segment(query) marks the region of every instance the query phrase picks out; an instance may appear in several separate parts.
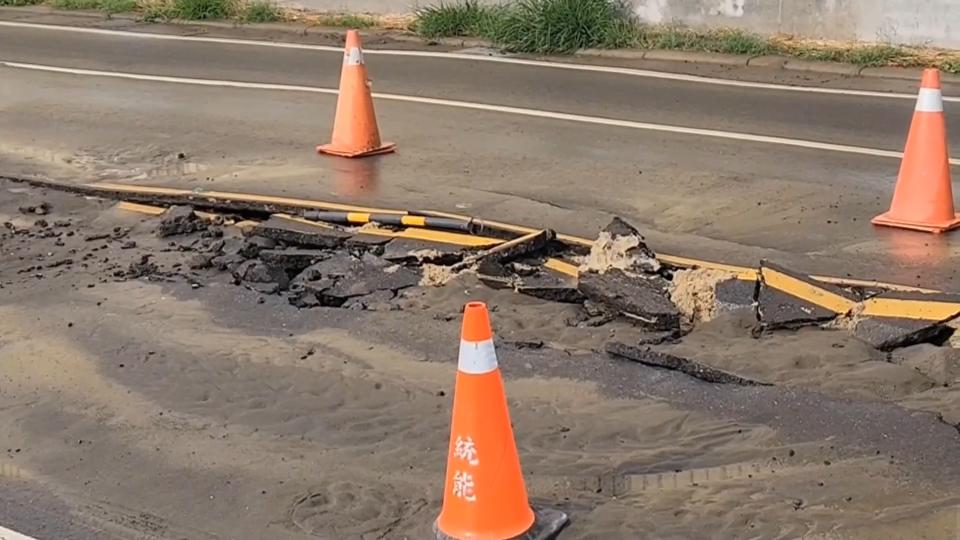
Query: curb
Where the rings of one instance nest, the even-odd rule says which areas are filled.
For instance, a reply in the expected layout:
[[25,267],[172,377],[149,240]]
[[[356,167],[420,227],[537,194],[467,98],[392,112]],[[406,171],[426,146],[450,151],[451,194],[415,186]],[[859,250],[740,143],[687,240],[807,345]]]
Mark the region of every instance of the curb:
[[[816,61],[777,55],[766,55],[754,56],[694,51],[623,49],[584,49],[574,53],[574,57],[583,58],[655,61],[683,64],[718,65],[737,67],[755,67],[797,72],[900,81],[918,81],[922,73],[922,68],[909,68],[892,66],[870,67],[834,62]],[[150,23],[142,22],[140,15],[135,13],[121,13],[107,14],[96,11],[74,10],[59,10],[44,6],[22,6],[18,7],[2,6],[0,10],[0,19],[15,20],[31,15],[73,17],[86,21],[95,20],[123,20],[145,24],[165,24],[174,26],[275,32],[299,36],[324,34],[345,36],[346,28],[317,26],[299,22],[284,22],[247,24],[234,21],[170,21],[163,23]],[[419,44],[425,48],[440,46],[451,48],[496,48],[490,41],[467,37],[430,39],[407,32],[391,29],[368,28],[363,31],[376,36],[404,43]],[[943,72],[943,82],[960,84],[960,76]],[[538,56],[544,60],[561,62],[563,57],[551,56]],[[80,26],[66,21],[60,24],[70,26]]]

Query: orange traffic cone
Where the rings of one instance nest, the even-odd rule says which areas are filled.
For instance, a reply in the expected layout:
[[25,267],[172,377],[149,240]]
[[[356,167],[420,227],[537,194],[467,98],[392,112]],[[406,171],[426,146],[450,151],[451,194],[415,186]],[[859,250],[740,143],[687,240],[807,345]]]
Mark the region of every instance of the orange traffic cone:
[[332,143],[316,147],[318,152],[345,157],[361,157],[392,152],[395,148],[395,144],[381,142],[371,92],[363,57],[360,38],[357,30],[349,30],[346,37],[346,44],[333,132]]
[[955,214],[952,190],[945,118],[943,108],[940,74],[938,69],[928,69],[924,71],[918,100],[907,141],[902,163],[890,210],[872,220],[873,224],[937,233],[941,233],[960,226],[960,216]]
[[499,370],[486,304],[471,301],[465,308],[454,399],[454,406],[442,510],[436,523],[438,538],[505,540],[525,535],[534,525],[535,515],[529,504],[513,433],[503,384]]

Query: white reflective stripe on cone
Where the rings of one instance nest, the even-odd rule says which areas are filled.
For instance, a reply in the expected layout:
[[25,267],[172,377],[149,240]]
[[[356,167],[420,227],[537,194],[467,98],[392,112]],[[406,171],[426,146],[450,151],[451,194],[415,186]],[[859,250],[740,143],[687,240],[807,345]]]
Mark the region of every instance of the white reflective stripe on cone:
[[458,363],[458,370],[463,373],[476,375],[488,373],[497,369],[498,365],[495,348],[492,340],[488,340],[483,342],[472,342],[461,340]]
[[360,65],[364,63],[362,50],[358,48],[354,47],[349,49],[345,54],[345,58],[344,63],[347,65]]
[[941,89],[927,88],[921,88],[918,99],[916,109],[917,112],[943,112],[943,101]]

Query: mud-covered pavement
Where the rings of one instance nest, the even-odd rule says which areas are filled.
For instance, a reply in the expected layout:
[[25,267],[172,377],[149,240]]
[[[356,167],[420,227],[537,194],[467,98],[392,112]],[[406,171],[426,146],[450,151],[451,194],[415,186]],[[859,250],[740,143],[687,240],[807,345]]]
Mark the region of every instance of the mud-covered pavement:
[[[0,222],[9,223],[0,242],[0,500],[7,501],[3,524],[39,538],[427,538],[440,504],[461,305],[470,298],[490,302],[519,448],[531,498],[563,508],[573,520],[561,538],[952,538],[957,532],[957,430],[931,413],[904,408],[896,402],[930,389],[921,374],[858,350],[845,333],[811,330],[750,339],[750,321],[722,317],[666,349],[707,348],[718,358],[737,358],[720,366],[762,377],[776,386],[718,385],[596,353],[608,338],[632,336],[624,327],[577,328],[565,324],[571,307],[488,288],[469,275],[440,288],[410,287],[392,309],[296,308],[286,298],[237,284],[231,272],[189,269],[201,247],[238,234],[233,229],[157,238],[157,218],[119,210],[112,203],[5,183],[0,188]],[[905,377],[891,387],[887,378],[844,375],[881,370],[881,362]],[[23,212],[45,201],[41,214]]]

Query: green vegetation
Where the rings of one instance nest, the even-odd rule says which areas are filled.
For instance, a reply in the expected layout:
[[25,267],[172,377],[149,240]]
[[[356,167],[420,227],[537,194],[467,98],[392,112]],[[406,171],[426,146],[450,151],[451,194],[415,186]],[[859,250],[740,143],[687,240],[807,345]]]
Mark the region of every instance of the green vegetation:
[[506,9],[499,6],[488,6],[479,4],[476,0],[465,0],[459,4],[440,4],[419,10],[416,15],[417,19],[414,26],[415,31],[428,38],[462,36],[470,36],[494,39],[498,32],[498,26],[502,21],[502,16]]
[[133,12],[137,9],[137,0],[53,0],[51,5],[57,9],[74,10],[96,10],[108,13]]
[[496,38],[509,50],[521,52],[552,53],[572,53],[579,49],[603,46],[611,42],[626,43],[631,40],[632,26],[624,23],[629,21],[625,6],[609,0],[519,0],[509,8],[500,11],[500,23],[492,25],[496,30]]
[[108,13],[131,12],[139,12],[145,21],[167,21],[176,19],[187,20],[221,20],[230,19],[250,23],[274,22],[284,20],[284,12],[274,3],[267,0],[0,0],[0,6],[19,6],[45,3],[57,9],[72,10],[95,10]]
[[513,3],[497,6],[482,5],[475,0],[463,0],[457,3],[442,3],[418,10],[412,30],[427,38],[456,37],[476,37],[486,39],[508,51],[539,54],[558,53],[565,54],[588,48],[620,48],[661,49],[751,55],[778,54],[813,60],[845,62],[867,67],[888,66],[936,66],[950,73],[960,73],[960,58],[953,55],[921,54],[916,49],[890,45],[843,46],[769,38],[736,29],[705,30],[673,25],[662,26],[646,25],[636,20],[621,0],[519,0]]
[[354,28],[356,29],[372,27],[376,25],[376,21],[371,17],[361,15],[347,14],[331,14],[320,16],[315,22],[321,26],[344,28]]
[[872,45],[860,47],[826,49],[828,48],[797,48],[793,50],[786,51],[798,57],[808,59],[851,63],[868,67],[875,67],[896,64],[910,64],[910,54],[906,49],[887,45]]
[[274,22],[283,20],[283,15],[277,5],[271,2],[262,0],[256,0],[244,6],[241,19],[245,22],[250,23],[259,23]]
[[211,20],[226,19],[234,17],[238,12],[236,4],[233,0],[174,0],[173,5],[173,10],[175,14],[175,18],[189,20]]

